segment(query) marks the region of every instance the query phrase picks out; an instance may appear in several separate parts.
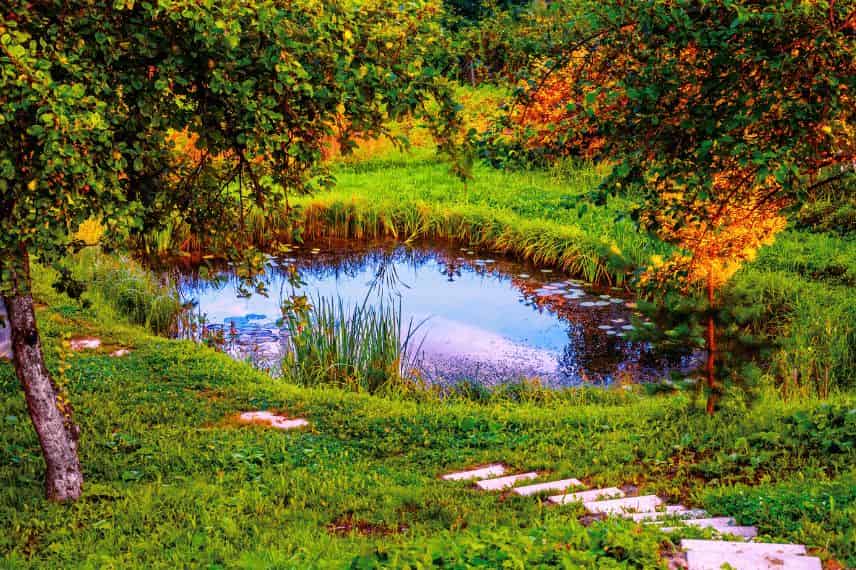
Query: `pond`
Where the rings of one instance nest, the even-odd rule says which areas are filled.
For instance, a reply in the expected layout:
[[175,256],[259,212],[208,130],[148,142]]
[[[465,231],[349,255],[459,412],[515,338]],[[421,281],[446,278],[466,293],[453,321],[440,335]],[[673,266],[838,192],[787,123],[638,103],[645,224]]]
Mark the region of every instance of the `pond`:
[[[648,343],[630,340],[635,305],[624,289],[598,287],[570,278],[553,269],[520,262],[487,252],[435,243],[364,243],[324,241],[293,248],[285,257],[270,256],[263,279],[269,295],[242,295],[234,271],[228,266],[183,266],[176,275],[183,299],[193,302],[207,330],[220,330],[228,341],[224,348],[234,356],[273,368],[287,349],[287,332],[279,323],[282,302],[294,294],[342,298],[350,307],[362,303],[400,302],[403,321],[421,325],[417,331],[421,375],[431,382],[450,383],[466,379],[488,385],[534,377],[551,386],[654,380],[674,369],[688,369],[695,364],[691,355],[661,356]],[[287,276],[293,269],[303,283],[294,288]],[[637,326],[655,326],[637,319]]]

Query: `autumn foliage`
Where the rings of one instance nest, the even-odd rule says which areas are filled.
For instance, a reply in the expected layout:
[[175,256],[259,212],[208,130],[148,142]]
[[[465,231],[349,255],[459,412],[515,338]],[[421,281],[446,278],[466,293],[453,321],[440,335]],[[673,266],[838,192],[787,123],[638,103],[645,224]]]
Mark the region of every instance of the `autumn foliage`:
[[856,133],[853,126],[856,82],[856,13],[842,2],[751,2],[716,0],[676,0],[672,2],[637,3],[609,0],[599,3],[590,15],[585,36],[569,46],[564,56],[535,71],[522,90],[520,103],[509,116],[512,136],[523,138],[523,147],[547,157],[592,156],[614,162],[613,175],[601,186],[598,201],[620,192],[637,199],[639,225],[676,247],[669,259],[652,258],[642,282],[659,288],[676,285],[685,292],[699,287],[707,292],[708,383],[714,385],[716,293],[760,247],[771,242],[785,226],[784,210],[813,189],[852,173],[856,151]]

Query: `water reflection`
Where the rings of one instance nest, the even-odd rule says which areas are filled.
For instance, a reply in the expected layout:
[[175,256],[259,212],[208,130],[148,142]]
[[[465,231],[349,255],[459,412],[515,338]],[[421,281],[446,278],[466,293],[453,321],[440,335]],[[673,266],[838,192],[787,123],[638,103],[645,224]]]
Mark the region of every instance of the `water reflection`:
[[[668,359],[656,353],[647,344],[626,339],[633,312],[623,291],[599,288],[527,264],[470,249],[423,243],[410,245],[379,243],[356,246],[351,242],[330,241],[303,246],[281,257],[272,257],[262,278],[271,295],[243,298],[236,294],[234,273],[227,267],[184,267],[176,274],[183,295],[194,302],[207,330],[221,334],[229,351],[237,357],[250,358],[269,367],[286,351],[286,333],[277,323],[282,302],[294,293],[310,296],[340,297],[353,306],[367,298],[377,301],[392,294],[401,300],[404,321],[422,322],[422,375],[431,382],[450,382],[468,378],[487,384],[536,376],[549,385],[573,385],[585,382],[608,383],[620,379],[647,380],[662,376],[668,369],[691,365],[690,358]],[[286,278],[293,270],[303,283],[295,285]]]

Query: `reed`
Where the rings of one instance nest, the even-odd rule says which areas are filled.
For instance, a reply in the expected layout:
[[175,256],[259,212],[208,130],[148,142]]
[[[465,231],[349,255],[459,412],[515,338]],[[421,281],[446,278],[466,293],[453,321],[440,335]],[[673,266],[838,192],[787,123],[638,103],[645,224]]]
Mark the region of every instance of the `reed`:
[[[593,282],[619,284],[625,282],[633,262],[627,259],[627,253],[614,243],[600,237],[591,235],[577,227],[540,220],[525,220],[512,214],[491,211],[485,207],[467,205],[436,207],[417,203],[393,204],[386,202],[355,200],[345,201],[337,197],[320,196],[306,201],[303,205],[303,236],[308,239],[328,237],[355,239],[393,238],[398,239],[432,239],[449,240],[471,246],[508,254],[546,266],[553,267]],[[633,258],[642,258],[641,250],[650,249],[640,241],[630,254]]]
[[400,301],[370,305],[367,298],[361,305],[347,306],[341,298],[319,297],[312,300],[308,308],[302,311],[284,310],[284,320],[289,336],[289,349],[282,365],[283,374],[298,384],[309,386],[330,385],[372,393],[400,392],[418,384],[418,365],[419,343],[416,337],[421,323],[403,322]]

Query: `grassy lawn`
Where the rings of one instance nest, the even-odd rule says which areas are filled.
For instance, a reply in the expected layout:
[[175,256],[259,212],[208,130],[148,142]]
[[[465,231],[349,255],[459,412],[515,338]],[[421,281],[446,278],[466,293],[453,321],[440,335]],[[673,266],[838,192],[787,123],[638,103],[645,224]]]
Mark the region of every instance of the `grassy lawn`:
[[[152,336],[134,322],[154,326],[147,314],[130,317],[93,291],[89,309],[51,291],[49,270],[37,272],[40,326],[50,367],[71,397],[81,429],[81,455],[87,482],[83,499],[69,506],[46,504],[41,484],[44,465],[12,365],[0,363],[0,567],[240,568],[449,566],[631,568],[658,567],[677,538],[626,520],[587,521],[578,506],[550,507],[538,499],[500,496],[438,479],[443,472],[499,460],[515,470],[542,470],[555,477],[577,477],[590,486],[629,486],[758,527],[762,540],[804,543],[833,567],[856,567],[856,355],[856,241],[839,235],[790,230],[737,275],[732,286],[762,308],[764,328],[776,348],[768,358],[759,396],[750,401],[735,392],[711,418],[689,392],[652,392],[640,386],[550,391],[524,386],[475,399],[437,397],[425,392],[386,398],[333,389],[306,389],[265,375],[206,347]],[[585,165],[539,172],[502,172],[479,166],[465,187],[419,143],[410,155],[379,144],[336,164],[337,188],[301,200],[306,235],[440,237],[507,251],[596,280],[624,282],[628,270],[669,249],[615,216],[630,204],[621,198],[580,214],[572,198],[593,189],[607,172],[603,166]],[[310,429],[287,433],[235,422],[237,412],[265,408],[310,419]],[[98,335],[106,344],[97,351],[71,354],[65,346],[70,335]],[[475,94],[471,106],[488,105],[492,94]],[[131,348],[131,354],[116,359],[108,353],[117,347]],[[831,388],[826,399],[816,397],[825,378]],[[775,387],[794,379],[785,396]]]
[[[437,479],[442,472],[491,461],[581,479],[592,487],[629,485],[758,526],[763,538],[801,542],[851,567],[855,562],[856,487],[853,397],[839,394],[830,400],[789,403],[767,396],[748,408],[735,398],[714,418],[706,417],[687,395],[644,395],[640,390],[517,390],[482,402],[434,400],[428,396],[388,399],[330,389],[311,390],[273,381],[248,366],[204,347],[152,337],[140,329],[112,321],[97,303],[87,311],[42,287],[41,323],[53,371],[69,366],[61,379],[72,398],[82,430],[80,451],[88,480],[83,500],[68,506],[46,505],[41,487],[43,462],[12,367],[0,363],[0,481],[1,553],[7,567],[299,567],[394,566],[436,560],[494,566],[505,560],[517,566],[562,562],[592,568],[655,566],[670,537],[630,522],[609,520],[582,526],[575,506],[548,507],[531,498],[503,498]],[[260,407],[308,417],[312,429],[295,434],[236,424],[234,413]],[[99,352],[72,354],[61,347],[69,334],[94,334],[106,342]],[[117,359],[108,355],[117,345],[133,349],[130,355]]]

